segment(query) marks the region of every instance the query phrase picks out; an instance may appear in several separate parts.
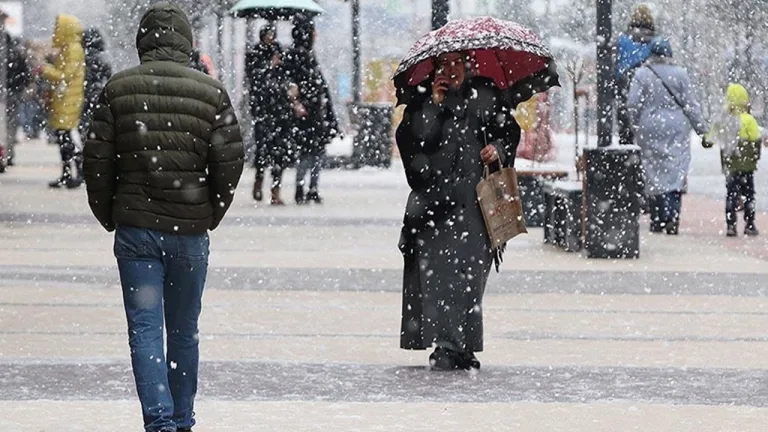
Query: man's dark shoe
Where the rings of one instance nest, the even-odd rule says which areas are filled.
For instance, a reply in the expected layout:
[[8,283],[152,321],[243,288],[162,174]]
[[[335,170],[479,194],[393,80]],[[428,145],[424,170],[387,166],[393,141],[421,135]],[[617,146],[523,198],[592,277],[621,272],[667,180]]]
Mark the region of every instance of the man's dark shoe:
[[732,225],[731,225],[727,227],[726,236],[729,237],[735,237],[738,235],[736,226]]
[[748,226],[747,228],[746,226],[744,233],[746,236],[753,237],[759,236],[759,232],[757,228],[753,226]]

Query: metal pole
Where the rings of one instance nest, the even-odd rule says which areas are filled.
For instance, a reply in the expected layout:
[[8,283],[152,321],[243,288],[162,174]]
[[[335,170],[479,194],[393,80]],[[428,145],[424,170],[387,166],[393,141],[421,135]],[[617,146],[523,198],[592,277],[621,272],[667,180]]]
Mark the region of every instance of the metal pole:
[[435,30],[440,28],[447,24],[450,8],[449,0],[432,0],[432,29]]
[[352,0],[352,36],[353,58],[352,90],[353,94],[353,102],[355,106],[360,104],[362,93],[362,79],[361,75],[362,65],[362,47],[360,23],[360,4],[359,0]]
[[597,24],[597,59],[598,115],[597,130],[599,147],[608,147],[612,144],[614,87],[613,76],[613,65],[611,45],[612,27],[612,0],[596,0]]
[[[7,79],[8,53],[9,47],[5,35],[5,20],[7,16],[4,12],[0,11],[0,139],[2,139],[1,145],[5,148],[6,152],[10,151],[11,139],[10,134],[16,131],[9,131],[7,127],[7,106],[8,84]],[[5,156],[6,160],[0,162],[4,167],[10,154],[6,153]]]
[[216,34],[216,56],[215,65],[217,72],[217,77],[222,83],[226,83],[224,76],[225,69],[224,64],[224,19],[221,12],[217,11],[215,16]]

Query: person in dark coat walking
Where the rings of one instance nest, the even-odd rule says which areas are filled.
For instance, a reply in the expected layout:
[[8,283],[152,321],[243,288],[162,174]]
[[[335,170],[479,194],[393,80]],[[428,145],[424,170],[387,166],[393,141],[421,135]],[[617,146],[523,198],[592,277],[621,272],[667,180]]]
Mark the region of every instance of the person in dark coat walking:
[[88,28],[83,35],[83,46],[85,53],[86,74],[84,103],[80,125],[80,133],[83,139],[87,139],[91,118],[98,102],[98,98],[106,83],[112,75],[112,67],[104,56],[105,46],[104,40],[100,32],[97,28]]
[[7,163],[10,167],[14,165],[15,149],[15,144],[17,144],[17,134],[20,122],[20,113],[24,97],[24,93],[30,83],[31,73],[25,51],[20,40],[12,37],[6,31],[5,35],[8,49],[7,78],[8,87],[6,109],[7,154]]
[[[290,84],[289,91],[292,103],[297,141],[298,162],[295,200],[299,205],[308,202],[323,203],[318,191],[322,160],[327,146],[333,138],[339,135],[339,126],[334,111],[329,88],[314,53],[315,29],[311,20],[300,17],[294,20],[293,37],[293,47],[285,57],[285,67]],[[308,170],[310,174],[309,190],[306,195],[304,187]]]
[[146,432],[189,432],[194,425],[194,402],[198,385],[199,337],[198,324],[209,259],[209,231],[217,228],[230,207],[243,169],[244,151],[236,114],[227,91],[221,83],[189,67],[193,41],[192,28],[185,14],[176,6],[163,2],[152,5],[142,18],[136,38],[141,65],[118,73],[107,83],[95,111],[89,140],[85,144],[85,174],[89,206],[104,229],[115,231],[114,252],[118,266],[128,330],[132,367]]
[[399,246],[404,258],[403,299],[401,337],[401,349],[421,350],[436,347],[429,360],[434,369],[475,369],[481,366],[474,353],[483,350],[482,300],[488,276],[495,260],[498,264],[501,251],[492,248],[476,193],[476,186],[481,181],[485,166],[495,169],[513,166],[521,131],[513,116],[511,106],[503,94],[491,81],[484,78],[470,78],[463,53],[442,54],[436,61],[436,72],[431,84],[431,91],[420,97],[416,97],[407,105],[403,120],[395,134],[411,192],[408,199]]
[[283,170],[292,164],[294,156],[290,144],[291,113],[288,98],[288,89],[283,66],[283,53],[282,48],[276,38],[276,29],[271,25],[265,25],[260,32],[260,42],[250,48],[246,54],[246,76],[250,107],[254,128],[255,150],[254,167],[256,171],[253,192],[253,199],[261,202],[265,168],[271,165],[272,169],[271,205],[285,205],[280,195]]

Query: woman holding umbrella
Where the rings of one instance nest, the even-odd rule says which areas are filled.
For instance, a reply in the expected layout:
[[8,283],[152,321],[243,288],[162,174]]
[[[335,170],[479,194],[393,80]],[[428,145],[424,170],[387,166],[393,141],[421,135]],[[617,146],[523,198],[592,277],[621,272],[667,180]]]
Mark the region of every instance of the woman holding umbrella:
[[[397,131],[396,137],[411,192],[408,199],[399,246],[404,256],[403,302],[401,336],[401,348],[420,350],[435,348],[429,359],[431,367],[438,370],[477,369],[481,366],[474,354],[483,350],[482,300],[492,263],[500,261],[502,249],[492,249],[475,189],[487,167],[492,170],[513,166],[521,130],[511,114],[519,99],[557,83],[556,76],[551,73],[546,58],[535,59],[536,54],[518,56],[519,69],[526,67],[534,70],[519,78],[512,79],[504,72],[511,65],[500,60],[507,57],[502,49],[487,56],[489,49],[473,43],[466,31],[480,20],[470,22],[456,21],[422,39],[403,62],[395,77],[401,103],[407,104],[403,120]],[[485,18],[490,26],[507,26],[512,24]],[[530,61],[538,65],[533,68],[523,64]],[[490,67],[490,58],[496,59]]]

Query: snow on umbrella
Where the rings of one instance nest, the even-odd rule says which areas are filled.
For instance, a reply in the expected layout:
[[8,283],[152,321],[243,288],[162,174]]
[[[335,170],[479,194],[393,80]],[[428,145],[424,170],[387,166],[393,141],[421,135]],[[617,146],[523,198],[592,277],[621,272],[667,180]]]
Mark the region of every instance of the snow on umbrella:
[[241,17],[258,16],[269,20],[278,19],[286,19],[298,14],[302,14],[309,17],[325,13],[324,9],[312,0],[240,0],[230,11]]
[[486,77],[493,80],[500,90],[510,90],[515,105],[529,98],[534,94],[545,91],[559,84],[555,63],[549,50],[532,30],[516,23],[488,17],[483,17],[470,20],[453,20],[443,27],[429,33],[416,42],[403,59],[395,73],[394,79],[398,92],[398,104],[407,103],[415,88],[429,79],[434,71],[434,62],[439,55],[452,52],[465,52],[469,54],[472,76]]

